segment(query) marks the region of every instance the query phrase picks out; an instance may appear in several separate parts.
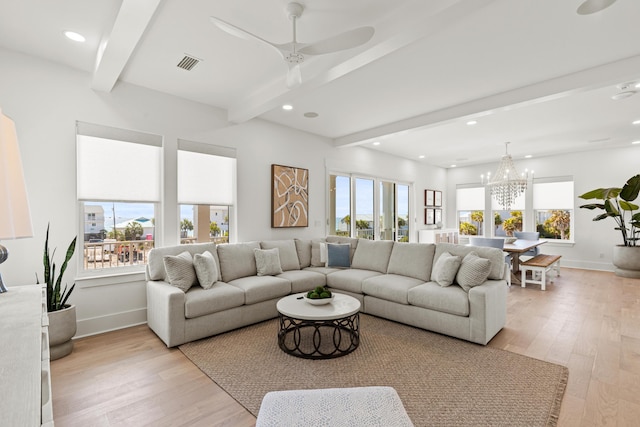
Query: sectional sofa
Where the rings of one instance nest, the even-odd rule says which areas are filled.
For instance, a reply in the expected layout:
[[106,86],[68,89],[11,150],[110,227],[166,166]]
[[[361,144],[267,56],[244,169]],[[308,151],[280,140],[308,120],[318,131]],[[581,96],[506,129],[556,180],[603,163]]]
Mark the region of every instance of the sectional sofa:
[[157,248],[150,252],[146,273],[147,283],[147,314],[149,327],[170,347],[277,317],[276,302],[287,294],[304,292],[321,285],[356,298],[362,303],[361,312],[484,345],[505,325],[508,269],[501,250],[493,248],[471,247],[446,243],[430,244],[404,243],[330,236],[306,241],[297,239],[217,245],[210,243]]

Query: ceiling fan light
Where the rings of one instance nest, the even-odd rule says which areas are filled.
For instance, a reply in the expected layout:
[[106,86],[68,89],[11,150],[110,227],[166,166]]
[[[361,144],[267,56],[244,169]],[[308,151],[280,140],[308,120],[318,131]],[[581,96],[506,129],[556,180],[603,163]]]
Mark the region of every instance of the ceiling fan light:
[[612,5],[616,0],[586,0],[577,8],[576,12],[580,15],[587,15],[599,12]]
[[291,89],[299,86],[302,82],[300,67],[299,65],[295,65],[288,70],[286,81],[287,88]]

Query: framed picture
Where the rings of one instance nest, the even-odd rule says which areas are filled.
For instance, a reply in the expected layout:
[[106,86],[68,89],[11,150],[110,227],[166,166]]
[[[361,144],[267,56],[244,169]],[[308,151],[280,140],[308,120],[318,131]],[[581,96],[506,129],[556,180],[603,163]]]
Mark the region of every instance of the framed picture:
[[434,206],[441,207],[442,205],[442,193],[443,192],[435,190],[437,191],[434,191]]
[[442,209],[434,209],[435,212],[434,217],[434,223],[437,224],[441,224],[442,222]]
[[272,211],[272,228],[304,227],[308,227],[308,169],[272,164],[271,167],[272,185],[271,189]]
[[425,190],[425,206],[433,206],[434,204],[434,190]]
[[425,208],[425,225],[431,225],[435,224],[435,209],[431,208]]

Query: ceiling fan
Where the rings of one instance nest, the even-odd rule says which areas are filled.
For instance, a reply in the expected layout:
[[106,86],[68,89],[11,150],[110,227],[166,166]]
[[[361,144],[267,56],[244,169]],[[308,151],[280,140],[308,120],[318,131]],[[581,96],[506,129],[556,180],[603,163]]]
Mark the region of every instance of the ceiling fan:
[[332,53],[360,46],[371,39],[375,31],[373,27],[368,26],[360,27],[314,43],[301,43],[297,41],[296,24],[304,9],[302,5],[292,1],[286,5],[286,13],[293,23],[293,33],[292,42],[283,44],[275,44],[245,30],[235,26],[219,18],[211,16],[210,19],[212,23],[224,31],[234,36],[244,39],[253,40],[272,47],[278,52],[288,65],[287,81],[287,88],[293,88],[302,83],[300,65],[305,59],[305,55],[319,55]]

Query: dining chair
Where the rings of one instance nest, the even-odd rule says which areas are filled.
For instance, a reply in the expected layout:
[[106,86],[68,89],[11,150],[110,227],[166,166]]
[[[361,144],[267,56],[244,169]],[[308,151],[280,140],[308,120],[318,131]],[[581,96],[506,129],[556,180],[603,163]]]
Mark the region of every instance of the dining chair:
[[[503,250],[504,246],[505,239],[501,238],[489,238],[469,236],[469,244],[472,246],[488,247],[492,247],[497,248]],[[512,256],[505,253],[505,262],[508,266],[508,271],[511,272],[512,260]],[[507,279],[508,285],[511,286],[511,274],[508,274]]]
[[[514,235],[517,239],[528,240],[533,240],[531,241],[539,240],[539,232],[526,232],[514,231]],[[521,256],[529,256],[533,257],[539,254],[539,249],[537,246],[521,254]]]

